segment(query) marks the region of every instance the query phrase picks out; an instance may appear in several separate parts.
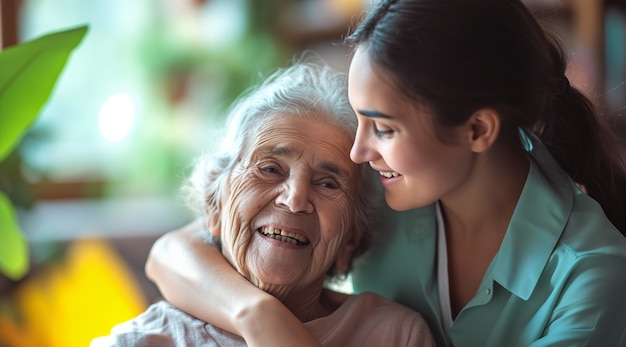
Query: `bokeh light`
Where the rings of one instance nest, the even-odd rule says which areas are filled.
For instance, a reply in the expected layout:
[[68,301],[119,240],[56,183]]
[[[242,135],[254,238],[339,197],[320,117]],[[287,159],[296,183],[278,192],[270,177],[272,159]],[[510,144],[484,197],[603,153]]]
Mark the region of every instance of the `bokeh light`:
[[106,139],[113,142],[118,141],[127,136],[132,128],[135,116],[135,105],[131,97],[126,94],[121,93],[112,96],[105,101],[100,110],[99,115],[99,126],[102,136]]

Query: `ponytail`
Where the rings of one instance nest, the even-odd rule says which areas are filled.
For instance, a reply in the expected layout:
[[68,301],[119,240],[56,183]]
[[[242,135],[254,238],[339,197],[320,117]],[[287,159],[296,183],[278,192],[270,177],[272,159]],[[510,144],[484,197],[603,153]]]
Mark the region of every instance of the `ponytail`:
[[488,106],[498,108],[507,131],[501,136],[517,140],[517,128],[530,128],[538,135],[561,166],[578,183],[584,185],[589,195],[598,201],[613,224],[626,236],[626,169],[618,151],[616,137],[604,120],[595,114],[591,103],[569,83],[565,75],[565,63],[564,54],[556,40],[545,32],[525,5],[517,0],[444,1],[438,0],[403,1],[399,0],[381,0],[346,40],[353,47],[364,45],[370,57],[396,86],[398,91],[427,105],[434,117],[437,125],[452,126],[464,123],[477,109]]
[[588,195],[595,199],[602,207],[609,220],[626,236],[626,166],[620,152],[616,136],[610,128],[606,120],[594,111],[594,107],[588,99],[570,84],[564,74],[565,66],[565,57],[561,47],[550,39],[548,43],[555,68],[547,84],[547,96],[543,106],[543,115],[534,130],[564,170],[578,183],[583,185]]

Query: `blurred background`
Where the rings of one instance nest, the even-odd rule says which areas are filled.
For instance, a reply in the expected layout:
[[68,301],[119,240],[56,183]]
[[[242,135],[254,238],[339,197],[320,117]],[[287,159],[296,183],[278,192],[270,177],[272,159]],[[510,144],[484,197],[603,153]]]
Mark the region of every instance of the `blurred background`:
[[[143,268],[150,246],[164,232],[181,227],[195,218],[178,197],[178,189],[189,171],[192,158],[211,147],[211,140],[221,124],[226,107],[242,91],[278,67],[289,65],[293,56],[308,49],[314,51],[336,69],[347,71],[350,53],[340,42],[372,0],[0,0],[0,36],[2,49],[50,32],[88,23],[90,31],[71,56],[49,100],[38,119],[9,158],[0,163],[0,189],[8,195],[18,210],[18,218],[30,249],[31,266],[26,276],[16,282],[0,275],[0,346],[86,346],[93,337],[107,334],[113,325],[136,315],[160,297],[157,289],[144,275]],[[626,0],[529,0],[525,1],[545,24],[562,37],[569,48],[571,63],[568,72],[570,81],[595,101],[625,144],[626,138]]]

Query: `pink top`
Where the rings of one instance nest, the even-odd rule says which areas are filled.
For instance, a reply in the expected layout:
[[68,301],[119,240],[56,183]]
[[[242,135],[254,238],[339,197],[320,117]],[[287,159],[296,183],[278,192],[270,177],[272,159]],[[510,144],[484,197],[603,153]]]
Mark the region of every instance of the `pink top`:
[[328,316],[304,323],[308,327],[324,346],[361,347],[400,346],[436,346],[434,342],[427,324],[420,314],[404,306],[386,299],[377,294],[367,292],[351,296],[334,312]]

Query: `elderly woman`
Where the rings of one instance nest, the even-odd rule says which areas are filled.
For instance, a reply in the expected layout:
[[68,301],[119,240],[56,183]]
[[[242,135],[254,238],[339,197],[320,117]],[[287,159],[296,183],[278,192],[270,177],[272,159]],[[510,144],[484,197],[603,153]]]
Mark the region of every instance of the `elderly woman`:
[[[350,269],[353,258],[365,251],[374,221],[369,219],[375,206],[368,168],[353,163],[348,156],[354,137],[357,124],[347,100],[343,76],[326,67],[302,62],[274,74],[261,85],[240,98],[231,111],[221,148],[217,152],[200,158],[186,190],[204,216],[205,232],[221,245],[222,254],[239,273],[255,285],[279,299],[326,346],[434,346],[427,324],[418,313],[371,293],[349,296],[325,288],[328,279],[345,273]],[[174,345],[245,346],[244,339],[199,320],[175,308],[164,300],[151,306],[146,312],[134,319],[114,327],[111,335],[93,340],[92,346],[117,345]]]

